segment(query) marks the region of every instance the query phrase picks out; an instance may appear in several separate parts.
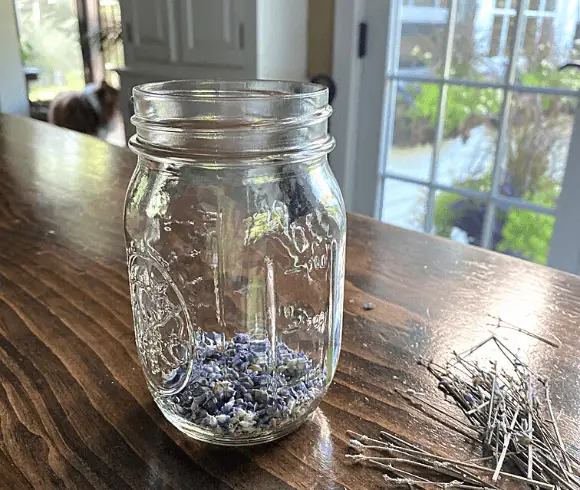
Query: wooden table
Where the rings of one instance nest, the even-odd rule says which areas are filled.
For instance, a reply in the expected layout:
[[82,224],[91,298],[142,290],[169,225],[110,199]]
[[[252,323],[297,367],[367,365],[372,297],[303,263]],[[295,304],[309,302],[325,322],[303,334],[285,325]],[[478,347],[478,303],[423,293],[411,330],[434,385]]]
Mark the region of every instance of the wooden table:
[[[431,379],[415,362],[418,355],[437,359],[446,357],[452,349],[463,350],[489,335],[485,325],[492,314],[544,335],[556,335],[563,343],[558,350],[513,331],[500,332],[528,354],[532,364],[553,379],[554,404],[565,440],[578,447],[580,439],[580,278],[508,257],[383,224],[354,214],[349,218],[343,348],[334,383],[312,421],[293,434],[273,444],[239,450],[214,447],[186,439],[162,417],[149,394],[138,361],[134,342],[126,270],[122,218],[123,197],[136,158],[127,150],[28,119],[0,116],[0,489],[104,488],[113,489],[189,489],[378,488],[382,482],[380,472],[357,466],[347,461],[347,428],[374,436],[383,426],[439,453],[462,457],[471,453],[462,435],[435,422],[404,401],[396,390],[423,390],[434,404],[445,406]],[[361,305],[371,302],[377,307],[366,312]]]

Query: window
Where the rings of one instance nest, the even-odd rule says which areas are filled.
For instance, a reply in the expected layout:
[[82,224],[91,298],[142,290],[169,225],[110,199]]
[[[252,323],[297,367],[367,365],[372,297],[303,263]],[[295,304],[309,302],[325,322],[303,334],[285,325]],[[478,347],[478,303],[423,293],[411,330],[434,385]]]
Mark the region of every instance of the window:
[[[540,45],[543,36],[545,42],[551,38],[550,34],[553,27],[553,20],[556,16],[555,7],[555,0],[550,1],[546,0],[532,0],[529,4],[524,13],[527,19],[524,37],[524,45],[531,44],[534,46]],[[518,4],[518,0],[495,0],[495,5],[490,12],[493,17],[493,29],[491,35],[491,45],[490,56],[507,56],[507,44],[508,38],[512,37],[517,13],[514,7]],[[528,39],[533,39],[534,42],[529,42]]]
[[[381,182],[377,208],[380,219],[390,223],[462,241],[542,263],[546,262],[554,225],[555,207],[560,194],[580,84],[580,71],[559,72],[557,67],[571,57],[580,55],[575,37],[578,18],[570,18],[570,3],[566,0],[460,0],[446,2],[407,0],[391,7],[391,32],[400,32],[399,39],[388,47],[382,159],[380,167]],[[427,9],[439,14],[428,17]],[[578,8],[573,1],[572,11],[577,14]]]
[[448,0],[404,0],[403,4],[405,7],[403,13],[402,23],[408,22],[425,24],[432,23],[441,23],[445,22],[446,9],[448,5]]

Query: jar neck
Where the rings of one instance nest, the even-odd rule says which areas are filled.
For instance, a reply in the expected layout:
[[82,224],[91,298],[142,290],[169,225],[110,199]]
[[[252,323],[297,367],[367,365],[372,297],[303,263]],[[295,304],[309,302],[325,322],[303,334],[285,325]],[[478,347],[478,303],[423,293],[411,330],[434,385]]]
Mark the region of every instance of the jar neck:
[[226,82],[222,81],[175,81],[143,85],[135,88],[133,92],[135,111],[132,121],[136,128],[136,135],[131,138],[130,145],[132,150],[152,160],[191,164],[239,166],[311,160],[319,158],[332,150],[335,141],[328,134],[328,119],[332,111],[328,103],[328,90],[322,86],[295,82],[255,81]]

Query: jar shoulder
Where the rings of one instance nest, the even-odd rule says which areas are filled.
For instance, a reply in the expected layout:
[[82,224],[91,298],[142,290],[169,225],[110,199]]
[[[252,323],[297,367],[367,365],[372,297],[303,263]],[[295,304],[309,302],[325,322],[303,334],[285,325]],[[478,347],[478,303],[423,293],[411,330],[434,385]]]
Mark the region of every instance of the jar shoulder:
[[142,164],[138,165],[128,188],[125,206],[126,232],[133,234],[159,220],[190,224],[202,227],[220,220],[230,227],[255,227],[262,222],[278,222],[286,228],[297,221],[308,223],[315,221],[328,224],[337,233],[343,232],[346,225],[345,207],[339,187],[327,162],[306,166],[279,166],[255,171],[192,169],[182,169],[175,171],[154,169]]

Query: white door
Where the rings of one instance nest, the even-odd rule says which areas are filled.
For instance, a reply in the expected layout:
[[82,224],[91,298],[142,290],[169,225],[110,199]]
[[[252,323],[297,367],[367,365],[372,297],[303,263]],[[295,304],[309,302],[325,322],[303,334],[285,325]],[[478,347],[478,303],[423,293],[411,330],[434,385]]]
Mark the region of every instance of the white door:
[[124,38],[126,45],[128,57],[127,63],[140,62],[160,62],[164,63],[177,61],[177,44],[175,0],[126,0],[121,2],[124,30]]
[[182,57],[183,61],[194,64],[229,66],[243,66],[243,55],[245,47],[246,27],[244,20],[244,1],[224,0],[181,0],[181,27]]
[[[580,69],[557,70],[565,62],[580,58],[578,0],[337,0],[335,10],[334,76],[338,87],[332,130],[339,146],[330,158],[350,210],[377,217],[385,222],[469,243],[580,274],[580,221],[575,218],[580,181],[580,112],[576,110],[580,85]],[[366,31],[366,39],[359,36]]]

